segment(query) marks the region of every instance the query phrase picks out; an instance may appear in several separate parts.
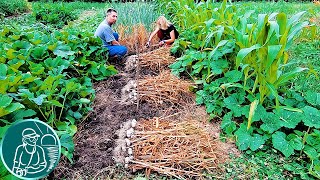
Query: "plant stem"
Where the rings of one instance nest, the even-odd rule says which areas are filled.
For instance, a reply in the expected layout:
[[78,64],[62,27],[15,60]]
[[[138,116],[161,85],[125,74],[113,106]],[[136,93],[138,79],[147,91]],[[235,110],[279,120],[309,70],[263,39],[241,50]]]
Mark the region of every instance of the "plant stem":
[[60,114],[58,120],[59,121],[60,121],[60,117],[61,118],[64,107],[65,101],[66,101],[66,97],[68,93],[68,90],[65,94],[63,102],[62,106],[63,104],[63,106],[60,112]]
[[48,120],[45,115],[44,115],[42,111],[39,107],[38,105],[37,107],[38,109],[42,115],[45,119],[47,122]]
[[[304,147],[309,131],[310,131],[310,127],[308,127],[307,132],[304,134],[302,143]],[[302,150],[301,148],[300,155],[301,157],[302,151]]]

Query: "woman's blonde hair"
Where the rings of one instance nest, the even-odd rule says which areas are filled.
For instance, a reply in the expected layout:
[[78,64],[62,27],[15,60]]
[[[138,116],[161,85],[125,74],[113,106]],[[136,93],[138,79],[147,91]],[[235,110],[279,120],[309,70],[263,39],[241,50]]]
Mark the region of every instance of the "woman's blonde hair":
[[156,24],[157,22],[157,27],[164,30],[168,29],[168,28],[172,23],[167,20],[164,16],[160,16],[157,21]]

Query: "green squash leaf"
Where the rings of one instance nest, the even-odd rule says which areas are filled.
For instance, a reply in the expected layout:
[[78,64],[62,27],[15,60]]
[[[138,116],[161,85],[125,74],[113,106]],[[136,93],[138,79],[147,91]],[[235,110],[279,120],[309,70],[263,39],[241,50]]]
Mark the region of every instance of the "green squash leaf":
[[304,116],[302,120],[306,126],[318,128],[320,128],[320,111],[318,109],[308,106],[304,106],[306,107],[302,108]]
[[302,119],[303,118],[303,114],[299,112],[295,112],[286,110],[285,109],[281,109],[278,115],[279,115],[279,117],[281,121],[281,125],[288,128],[295,128]]
[[275,131],[276,131],[282,127],[281,122],[279,119],[279,118],[276,114],[272,113],[267,113],[267,114],[266,118],[263,118],[262,120],[264,123],[259,127],[263,130],[266,131],[271,134],[272,133]]
[[309,103],[314,106],[320,105],[320,93],[318,93],[308,90],[306,93],[305,100]]
[[290,145],[289,141],[286,140],[286,134],[282,132],[277,131],[272,135],[272,139],[273,147],[281,152],[287,157],[288,157],[294,153],[294,148]]

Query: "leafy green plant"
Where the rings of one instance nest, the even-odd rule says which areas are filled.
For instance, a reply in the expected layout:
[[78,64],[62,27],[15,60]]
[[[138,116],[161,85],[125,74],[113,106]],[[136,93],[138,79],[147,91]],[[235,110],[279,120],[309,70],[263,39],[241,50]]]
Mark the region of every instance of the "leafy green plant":
[[18,15],[29,11],[30,10],[30,6],[27,0],[11,0],[13,1],[0,0],[0,14],[1,14],[5,17],[7,16]]
[[41,22],[44,24],[48,24],[52,25],[57,28],[61,28],[65,25],[67,25],[69,21],[72,21],[78,18],[76,13],[72,11],[74,9],[70,6],[64,6],[64,4],[60,3],[61,4],[55,3],[45,3],[47,4],[34,3],[32,7],[33,11],[33,15],[36,19],[36,20]]
[[[106,64],[106,49],[102,49],[99,40],[91,35],[93,33],[83,33],[71,31],[58,31],[52,30],[52,33],[38,31],[32,28],[26,28],[17,26],[13,30],[9,25],[1,31],[0,43],[5,50],[1,52],[1,56],[0,60],[1,64],[0,94],[3,94],[5,101],[1,111],[2,117],[4,123],[0,127],[8,127],[12,123],[17,120],[12,112],[19,108],[29,112],[49,124],[56,129],[61,141],[62,147],[62,153],[71,161],[74,148],[72,137],[77,131],[77,122],[82,120],[89,111],[92,110],[91,105],[94,99],[94,90],[92,84],[92,80],[101,80],[116,73],[114,67]],[[8,98],[6,94],[11,95]]]
[[[228,5],[225,0],[217,10],[213,4],[201,3],[195,5],[178,1],[174,3],[185,3],[183,7],[176,6],[171,12],[181,14],[186,13],[191,14],[192,19],[181,18],[179,22],[182,27],[191,26],[181,34],[181,38],[173,45],[172,52],[182,54],[178,61],[171,65],[172,72],[177,75],[183,73],[189,75],[199,86],[196,100],[198,104],[205,104],[207,111],[212,118],[222,118],[221,127],[227,135],[236,139],[236,143],[240,150],[258,151],[265,147],[277,149],[286,157],[294,156],[308,162],[308,173],[315,177],[319,176],[318,162],[320,153],[316,149],[316,143],[309,147],[305,142],[310,133],[319,129],[319,103],[313,99],[319,95],[313,91],[302,93],[288,87],[289,82],[303,72],[310,69],[303,67],[292,68],[295,64],[290,61],[288,51],[301,30],[310,23],[306,22],[301,22],[300,19],[305,12],[298,13],[289,18],[284,13],[260,14],[255,18],[251,10],[241,15],[237,15],[237,10],[232,4]],[[211,15],[206,18],[194,20],[201,11]]]

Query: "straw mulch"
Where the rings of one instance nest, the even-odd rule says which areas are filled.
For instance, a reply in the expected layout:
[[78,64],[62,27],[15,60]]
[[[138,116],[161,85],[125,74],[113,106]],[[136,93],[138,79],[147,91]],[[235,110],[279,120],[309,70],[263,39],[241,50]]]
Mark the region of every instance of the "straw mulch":
[[151,69],[151,70],[160,72],[161,71],[165,68],[166,68],[175,61],[175,57],[171,56],[170,53],[170,48],[166,47],[162,47],[160,48],[148,53],[144,53],[139,55],[139,64],[141,68],[146,68]]
[[190,81],[182,80],[171,74],[170,71],[162,71],[158,76],[152,77],[147,77],[144,79],[138,80],[138,87],[139,101],[145,101],[150,103],[156,106],[160,106],[165,103],[168,103],[172,105],[177,105],[192,104],[194,101],[194,94],[188,89],[193,85]]
[[[141,52],[145,52],[149,50],[146,46],[149,36],[149,33],[143,24],[135,24],[137,25],[130,26],[130,27],[122,25],[119,25],[117,28],[117,32],[119,35],[119,43],[122,45],[126,46],[128,49],[128,54],[136,54]],[[154,44],[156,40],[157,39],[153,39]]]
[[191,118],[180,122],[176,121],[153,118],[154,119],[143,120],[139,121],[134,136],[131,140],[133,144],[134,157],[129,168],[133,170],[146,169],[146,174],[149,175],[151,171],[155,171],[181,179],[199,178],[203,178],[204,172],[211,173],[215,171],[220,171],[218,164],[224,163],[228,158],[227,150],[223,148],[224,144],[218,139],[214,139],[212,135],[203,124],[199,121]]

